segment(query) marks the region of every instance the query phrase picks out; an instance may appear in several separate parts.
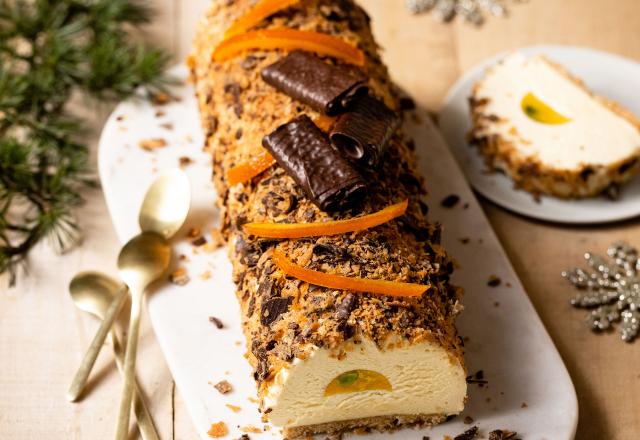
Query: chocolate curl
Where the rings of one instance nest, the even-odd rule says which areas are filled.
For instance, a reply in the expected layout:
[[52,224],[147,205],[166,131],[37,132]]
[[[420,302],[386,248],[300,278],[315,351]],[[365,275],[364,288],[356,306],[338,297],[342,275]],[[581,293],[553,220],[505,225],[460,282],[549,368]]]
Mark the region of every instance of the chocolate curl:
[[340,66],[330,65],[311,53],[302,51],[294,51],[285,57],[263,69],[261,75],[264,81],[291,97],[308,105],[315,110],[330,115],[334,115],[345,110],[353,100],[366,94],[368,89],[364,82],[364,78],[356,76],[347,68]]
[[327,137],[312,121],[308,116],[302,115],[282,125],[263,138],[262,144],[272,155],[278,163],[295,181],[304,191],[312,202],[325,211],[331,211],[340,210],[351,206],[364,195],[365,185],[363,179],[350,163],[337,151],[331,146]]
[[331,143],[353,162],[370,167],[377,167],[384,154],[387,144],[400,122],[398,115],[378,99],[367,96],[354,102],[349,111],[339,117],[330,134]]

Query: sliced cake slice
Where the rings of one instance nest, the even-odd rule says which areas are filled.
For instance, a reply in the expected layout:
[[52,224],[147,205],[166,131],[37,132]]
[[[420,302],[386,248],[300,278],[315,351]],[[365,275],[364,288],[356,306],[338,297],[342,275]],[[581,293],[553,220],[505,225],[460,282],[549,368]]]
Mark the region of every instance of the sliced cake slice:
[[474,87],[470,101],[473,128],[470,136],[472,144],[476,145],[490,169],[503,171],[513,179],[516,186],[536,194],[550,194],[558,197],[569,198],[594,196],[608,190],[614,190],[640,171],[640,121],[616,104],[590,92],[582,82],[561,67],[542,56],[527,57],[515,52],[487,71],[484,76]]

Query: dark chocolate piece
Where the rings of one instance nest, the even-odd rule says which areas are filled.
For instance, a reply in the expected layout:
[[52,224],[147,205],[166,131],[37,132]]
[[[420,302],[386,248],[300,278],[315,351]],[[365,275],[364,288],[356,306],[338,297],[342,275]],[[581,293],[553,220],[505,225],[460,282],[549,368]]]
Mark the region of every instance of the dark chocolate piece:
[[336,308],[336,319],[342,323],[346,322],[349,318],[352,311],[356,308],[358,301],[358,296],[350,292]]
[[254,376],[255,381],[264,381],[269,375],[269,366],[266,348],[260,347],[253,350],[253,353],[256,358],[257,362],[255,369]]
[[331,211],[338,210],[352,206],[364,194],[365,184],[361,176],[349,162],[337,151],[331,146],[328,138],[312,121],[308,116],[302,115],[281,126],[263,138],[262,144],[271,153],[278,163],[296,182],[304,191],[311,201],[324,211]]
[[317,111],[330,115],[335,115],[345,110],[353,100],[366,94],[368,89],[364,82],[364,77],[355,75],[349,68],[329,64],[311,53],[302,51],[294,51],[285,57],[263,69],[261,73],[263,80],[282,92],[308,105]]
[[496,287],[500,285],[501,283],[501,278],[495,275],[490,275],[488,281],[487,280],[487,285],[491,287]]
[[441,206],[445,207],[446,208],[452,208],[456,206],[459,202],[460,201],[460,197],[458,195],[454,194],[450,194],[441,200]]
[[332,144],[346,156],[355,162],[371,167],[376,167],[383,156],[388,142],[399,124],[400,120],[396,113],[379,100],[368,96],[355,101],[348,112],[340,116],[333,128],[330,135]]
[[516,440],[517,432],[505,430],[494,430],[489,433],[489,440]]
[[463,433],[454,437],[454,440],[471,440],[476,439],[478,435],[478,431],[479,431],[477,426],[473,426],[473,427],[469,429]]
[[208,320],[216,326],[216,328],[221,329],[225,326],[224,325],[220,319],[216,317],[212,316],[210,316]]
[[279,319],[282,314],[287,312],[292,301],[293,297],[275,297],[268,300],[262,303],[261,310],[260,320],[262,325],[268,326]]

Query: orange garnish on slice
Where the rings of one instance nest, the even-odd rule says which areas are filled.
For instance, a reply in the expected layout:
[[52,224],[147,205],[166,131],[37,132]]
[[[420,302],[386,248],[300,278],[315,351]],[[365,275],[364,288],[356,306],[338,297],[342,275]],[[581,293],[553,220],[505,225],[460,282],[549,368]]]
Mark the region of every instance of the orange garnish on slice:
[[286,274],[311,284],[328,288],[401,297],[419,297],[431,286],[412,283],[370,279],[344,276],[333,274],[329,274],[305,268],[289,260],[281,250],[275,250],[273,256],[273,260],[277,267]]
[[237,35],[223,41],[213,51],[213,60],[217,62],[229,59],[244,51],[253,50],[294,50],[298,49],[334,57],[358,66],[363,66],[365,61],[364,53],[356,47],[338,38],[322,33],[286,28],[280,29],[268,29],[252,31]]
[[235,35],[243,33],[256,25],[266,18],[281,10],[285,9],[295,4],[300,2],[300,0],[260,0],[244,15],[236,20],[225,33],[225,38],[229,38]]
[[337,235],[349,232],[365,230],[385,223],[404,214],[408,206],[408,200],[392,205],[374,213],[350,219],[311,223],[248,223],[243,226],[244,230],[249,234],[260,237],[275,238],[300,238],[304,237]]
[[230,186],[232,186],[238,183],[244,182],[258,175],[267,169],[275,163],[275,159],[270,154],[267,150],[262,149],[248,161],[235,166],[227,171],[226,176]]

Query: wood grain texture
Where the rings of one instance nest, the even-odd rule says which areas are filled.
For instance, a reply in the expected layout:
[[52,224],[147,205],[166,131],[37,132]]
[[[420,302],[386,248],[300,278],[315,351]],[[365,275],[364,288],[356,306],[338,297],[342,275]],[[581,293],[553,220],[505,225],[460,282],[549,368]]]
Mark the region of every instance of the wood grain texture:
[[[5,282],[0,293],[0,438],[23,439],[99,439],[112,437],[121,384],[108,348],[101,353],[84,399],[76,404],[67,403],[64,396],[74,371],[98,324],[95,319],[75,309],[66,291],[69,280],[78,270],[99,269],[114,275],[118,245],[100,191],[87,192],[88,203],[78,213],[86,234],[84,245],[66,256],[54,256],[46,246],[41,246],[33,256],[28,277],[22,277],[17,288],[7,290]],[[585,329],[581,311],[573,310],[567,302],[573,291],[558,274],[562,269],[579,263],[585,250],[603,251],[610,242],[623,238],[640,245],[640,226],[634,221],[598,227],[560,226],[524,219],[483,200],[483,206],[542,319],[558,347],[576,385],[580,405],[579,440],[624,440],[636,438],[640,430],[640,370],[640,353],[634,345],[623,344],[615,334],[595,336]],[[393,78],[414,96],[419,104],[436,111],[449,87],[461,73],[483,59],[498,52],[528,44],[555,43],[583,45],[613,52],[640,60],[640,40],[636,37],[640,24],[640,1],[619,0],[614,3],[597,0],[534,0],[512,7],[509,20],[490,18],[481,29],[461,23],[442,25],[427,15],[414,17],[405,12],[400,0],[360,0],[373,18],[374,28]],[[145,317],[137,372],[162,439],[193,439],[197,436]],[[159,15],[144,37],[172,51],[179,62],[188,52],[195,22],[209,0],[153,0]],[[94,147],[107,112],[96,110],[91,143]]]

